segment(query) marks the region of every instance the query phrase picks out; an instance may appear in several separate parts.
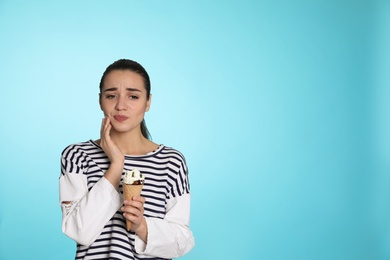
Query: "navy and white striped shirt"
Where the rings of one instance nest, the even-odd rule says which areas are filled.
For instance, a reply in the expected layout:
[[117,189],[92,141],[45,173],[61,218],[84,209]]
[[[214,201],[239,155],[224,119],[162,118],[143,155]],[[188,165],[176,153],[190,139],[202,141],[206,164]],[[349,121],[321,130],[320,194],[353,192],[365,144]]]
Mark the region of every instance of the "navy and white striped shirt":
[[[120,195],[103,177],[110,164],[109,160],[99,145],[91,140],[86,142],[70,145],[62,151],[60,186],[60,202],[71,201],[71,204],[62,204],[63,216],[63,232],[77,241],[76,259],[165,259],[179,256],[189,251],[194,246],[193,237],[189,227],[189,205],[180,206],[190,201],[182,198],[189,198],[190,191],[187,166],[183,155],[175,149],[162,145],[156,150],[146,155],[138,156],[130,156],[126,155],[122,177],[126,170],[138,169],[145,177],[145,183],[141,194],[146,200],[144,207],[144,214],[148,227],[148,244],[137,250],[137,243],[142,246],[142,242],[134,233],[126,230],[125,220],[120,209],[123,202],[123,190],[121,181],[119,188]],[[174,216],[167,217],[168,211],[174,207],[181,207],[171,211]],[[179,248],[166,248],[170,246],[176,247],[176,243],[180,243]],[[165,242],[160,240],[173,240],[170,242]],[[83,246],[79,241],[85,241]]]

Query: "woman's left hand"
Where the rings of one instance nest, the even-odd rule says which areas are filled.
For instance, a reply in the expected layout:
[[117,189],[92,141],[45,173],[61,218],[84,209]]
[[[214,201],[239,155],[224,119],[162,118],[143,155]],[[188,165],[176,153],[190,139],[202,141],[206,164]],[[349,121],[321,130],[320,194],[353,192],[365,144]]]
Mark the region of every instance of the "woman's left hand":
[[124,201],[124,205],[121,209],[125,218],[133,223],[132,224],[131,230],[133,230],[136,234],[142,238],[144,234],[146,235],[147,228],[146,225],[146,221],[144,217],[144,208],[145,198],[141,196],[134,196],[132,200],[126,200]]

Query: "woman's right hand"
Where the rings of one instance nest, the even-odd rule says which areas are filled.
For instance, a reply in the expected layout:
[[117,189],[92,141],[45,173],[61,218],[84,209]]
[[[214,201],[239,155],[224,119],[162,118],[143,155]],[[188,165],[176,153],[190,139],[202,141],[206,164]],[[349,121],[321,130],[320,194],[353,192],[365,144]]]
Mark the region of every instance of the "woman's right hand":
[[117,145],[113,141],[110,136],[110,132],[111,128],[110,120],[107,116],[102,120],[100,145],[103,150],[108,157],[110,161],[110,165],[108,169],[104,175],[107,180],[118,190],[119,189],[119,185],[121,178],[124,165],[124,155]]
[[100,141],[100,145],[112,164],[120,163],[123,164],[124,160],[124,155],[122,151],[119,148],[113,141],[110,136],[110,131],[112,127],[109,117],[106,116],[106,117],[102,119],[102,122],[100,134],[101,136]]

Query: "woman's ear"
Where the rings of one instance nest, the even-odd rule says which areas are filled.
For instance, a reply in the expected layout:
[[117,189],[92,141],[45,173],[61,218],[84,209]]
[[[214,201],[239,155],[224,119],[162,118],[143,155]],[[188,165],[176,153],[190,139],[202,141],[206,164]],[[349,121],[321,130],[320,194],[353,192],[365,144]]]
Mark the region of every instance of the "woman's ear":
[[148,112],[150,108],[152,97],[152,93],[151,95],[150,93],[149,98],[146,105],[146,110],[144,111]]

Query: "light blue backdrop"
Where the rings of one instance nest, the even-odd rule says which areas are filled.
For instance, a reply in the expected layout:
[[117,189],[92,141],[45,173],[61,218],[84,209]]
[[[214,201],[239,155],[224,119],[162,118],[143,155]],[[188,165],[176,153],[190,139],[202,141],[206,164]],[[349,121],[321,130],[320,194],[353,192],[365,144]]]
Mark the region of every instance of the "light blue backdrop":
[[122,57],[138,60],[151,75],[153,99],[151,111],[147,115],[146,120],[155,142],[175,147],[185,154],[189,166],[192,195],[191,227],[196,237],[196,246],[184,259],[372,259],[390,259],[390,159],[390,73],[390,1],[353,0],[201,1],[61,1],[0,1],[0,118],[1,122],[0,133],[0,259],[73,259],[76,244],[61,233],[61,213],[58,200],[58,179],[60,172],[60,152],[70,143],[99,138],[99,127],[102,115],[98,105],[98,84],[105,66]]

